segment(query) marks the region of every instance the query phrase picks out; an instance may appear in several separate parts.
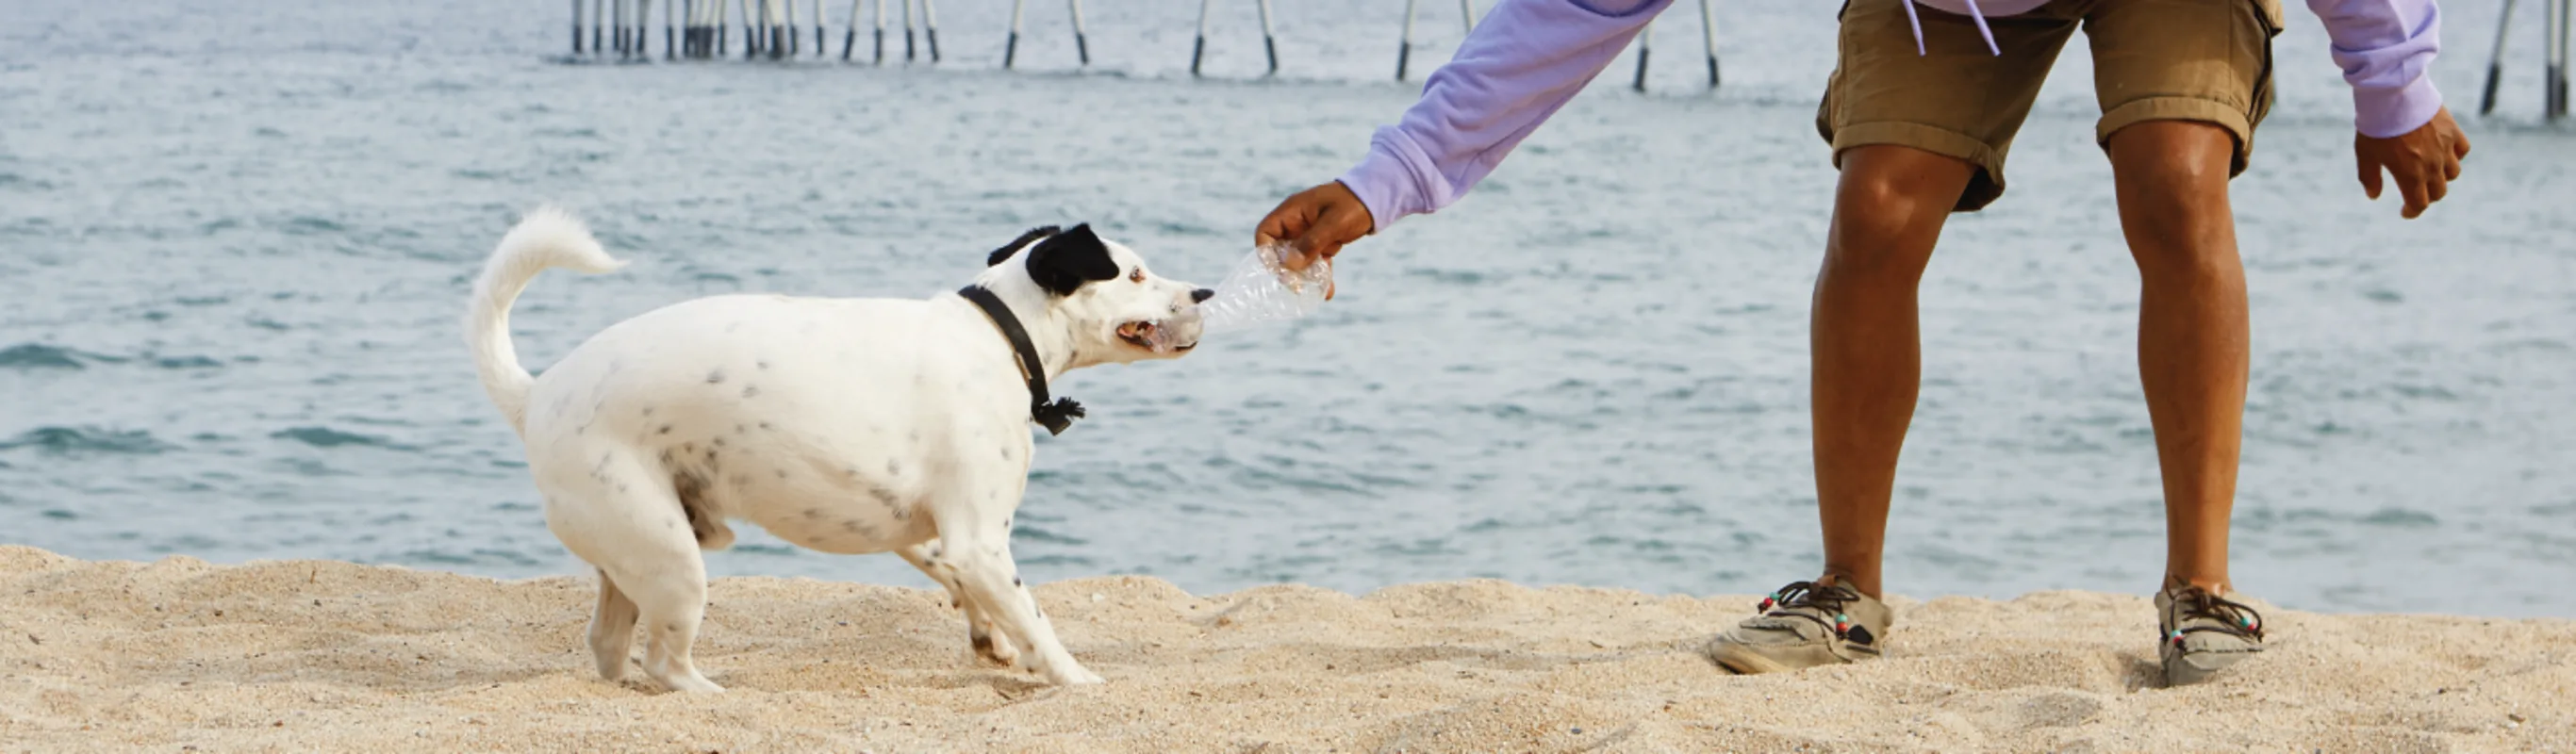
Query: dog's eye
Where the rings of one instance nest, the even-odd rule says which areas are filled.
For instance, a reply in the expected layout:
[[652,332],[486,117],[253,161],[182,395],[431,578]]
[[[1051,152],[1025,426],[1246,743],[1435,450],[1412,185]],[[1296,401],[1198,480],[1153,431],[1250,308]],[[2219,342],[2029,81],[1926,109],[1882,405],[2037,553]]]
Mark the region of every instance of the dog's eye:
[[1145,271],[1140,267],[1133,270],[1128,277],[1133,282],[1142,284],[1145,279]]

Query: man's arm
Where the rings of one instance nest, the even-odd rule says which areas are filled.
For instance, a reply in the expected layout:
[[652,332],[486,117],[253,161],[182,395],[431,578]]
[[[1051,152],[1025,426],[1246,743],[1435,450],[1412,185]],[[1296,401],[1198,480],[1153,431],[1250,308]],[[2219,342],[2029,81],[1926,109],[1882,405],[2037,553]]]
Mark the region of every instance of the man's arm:
[[1394,125],[1377,129],[1368,156],[1338,179],[1289,197],[1259,223],[1255,241],[1290,241],[1310,255],[1290,261],[1301,268],[1316,255],[1331,257],[1343,245],[1410,215],[1432,212],[1452,203],[1493,170],[1510,151],[1602,71],[1653,17],[1673,0],[1501,0],[1462,43],[1455,56],[1427,80],[1422,98]]
[[2354,90],[2358,178],[2373,200],[2382,193],[2383,176],[2392,179],[2403,199],[2401,214],[2410,220],[2447,195],[2447,184],[2461,175],[2461,161],[2469,152],[2469,143],[2449,114],[2428,74],[2439,49],[2440,14],[2435,0],[2307,0],[2311,10],[2320,16],[2332,41],[2332,56]]
[[1367,206],[1379,229],[1406,216],[1432,212],[1450,205],[1491,172],[1512,149],[1595,78],[1671,0],[1505,0],[1465,39],[1451,61],[1428,78],[1422,99],[1407,111],[1398,124],[1381,128],[1373,136],[1369,156],[1339,179]]

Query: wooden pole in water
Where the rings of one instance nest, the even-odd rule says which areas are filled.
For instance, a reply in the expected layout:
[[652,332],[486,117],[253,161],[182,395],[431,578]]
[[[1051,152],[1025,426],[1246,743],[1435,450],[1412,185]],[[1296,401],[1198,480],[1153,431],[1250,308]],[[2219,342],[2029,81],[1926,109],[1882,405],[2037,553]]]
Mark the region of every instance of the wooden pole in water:
[[841,57],[842,61],[847,62],[851,60],[855,44],[856,32],[860,26],[862,11],[864,7],[864,0],[853,0],[845,34],[844,47]]
[[1005,69],[1010,70],[1014,67],[1016,47],[1021,34],[1024,10],[1026,0],[1014,0],[1005,51]]
[[1081,65],[1087,67],[1090,61],[1087,45],[1087,34],[1082,9],[1081,0],[1069,0],[1079,59]]
[[880,67],[884,64],[886,57],[886,29],[887,13],[884,7],[885,0],[877,0],[876,6],[877,11],[874,23],[874,63]]
[[765,15],[766,0],[760,0],[763,10],[756,12],[753,8],[753,0],[741,0],[745,32],[745,60],[755,59],[764,41]]
[[1406,79],[1410,51],[1413,44],[1416,15],[1419,0],[1407,0],[1395,80],[1401,82]]
[[677,19],[674,9],[676,2],[672,0],[664,0],[665,40],[665,60],[676,60],[679,54],[678,45]]
[[931,62],[935,64],[939,62],[941,58],[937,37],[937,27],[934,0],[921,0],[924,16],[925,35]]
[[571,17],[572,29],[572,51],[575,56],[582,55],[584,48],[581,22],[582,18],[581,0],[572,0],[572,13]]
[[614,25],[613,37],[616,51],[622,59],[630,54],[629,30],[627,22],[628,0],[613,0],[612,20]]
[[2544,117],[2555,114],[2560,89],[2558,79],[2561,74],[2560,59],[2561,52],[2556,42],[2556,30],[2559,25],[2558,17],[2561,4],[2555,0],[2541,0],[2544,16],[2542,33],[2544,49],[2544,88],[2543,111]]
[[793,33],[793,0],[770,0],[765,11],[768,15],[770,26],[769,56],[773,61],[792,54],[796,41]]
[[1651,21],[1640,28],[1637,40],[1637,65],[1632,87],[1636,92],[1645,93],[1651,53],[1651,34],[1653,25]]
[[908,64],[916,59],[915,48],[915,25],[913,19],[913,11],[916,0],[902,0],[904,3],[903,16],[905,35],[905,59]]
[[1706,53],[1706,61],[1709,80],[1709,88],[1714,90],[1720,87],[1720,70],[1718,49],[1716,45],[1714,16],[1711,7],[1711,0],[1700,0],[1700,7],[1703,23],[1703,34]]
[[[781,45],[785,54],[792,57],[800,53],[801,43],[801,34],[796,25],[797,9],[796,0],[784,0],[783,21],[785,44]],[[775,52],[773,58],[779,57]]]
[[604,26],[605,5],[603,0],[593,0],[591,20],[591,53],[595,56],[603,54]]
[[2571,16],[2576,16],[2576,0],[2559,0],[2556,14],[2554,51],[2548,76],[2550,95],[2547,119],[2554,122],[2567,116],[2569,112],[2570,83],[2567,70],[2570,53]]
[[2501,69],[2501,62],[2507,43],[2509,25],[2517,0],[2506,0],[2502,9],[2485,81],[2479,111],[2480,116],[2490,115],[2496,103]]
[[827,55],[827,47],[825,9],[825,0],[813,0],[813,23],[816,52],[818,58]]
[[1463,18],[1464,30],[1471,33],[1476,23],[1476,15],[1473,0],[1460,0]]
[[1279,70],[1279,62],[1275,42],[1272,8],[1270,0],[1257,0],[1261,18],[1265,47],[1269,65],[1268,75],[1276,76]]
[[1198,20],[1190,69],[1192,76],[1197,78],[1200,74],[1201,62],[1203,57],[1211,7],[1213,0],[1201,0],[1201,6]]

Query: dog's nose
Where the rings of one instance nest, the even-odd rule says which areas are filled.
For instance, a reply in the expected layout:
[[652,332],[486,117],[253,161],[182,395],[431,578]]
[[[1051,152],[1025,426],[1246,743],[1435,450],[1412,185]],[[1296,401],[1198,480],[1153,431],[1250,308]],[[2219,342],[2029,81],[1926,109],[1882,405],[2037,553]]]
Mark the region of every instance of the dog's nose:
[[1216,295],[1214,291],[1210,289],[1197,289],[1192,292],[1191,296],[1193,303],[1202,303]]

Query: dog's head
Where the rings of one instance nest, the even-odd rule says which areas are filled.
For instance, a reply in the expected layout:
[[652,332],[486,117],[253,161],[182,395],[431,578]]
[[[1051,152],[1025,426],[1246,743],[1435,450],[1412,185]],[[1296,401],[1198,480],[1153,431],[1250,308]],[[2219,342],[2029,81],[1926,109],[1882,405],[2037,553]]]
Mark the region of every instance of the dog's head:
[[1101,239],[1085,223],[1064,231],[1052,226],[1032,230],[988,256],[988,279],[1021,275],[1044,296],[1051,321],[1066,328],[1072,338],[1073,366],[1176,358],[1197,346],[1201,324],[1192,306],[1212,296],[1214,292],[1155,275],[1131,248]]

